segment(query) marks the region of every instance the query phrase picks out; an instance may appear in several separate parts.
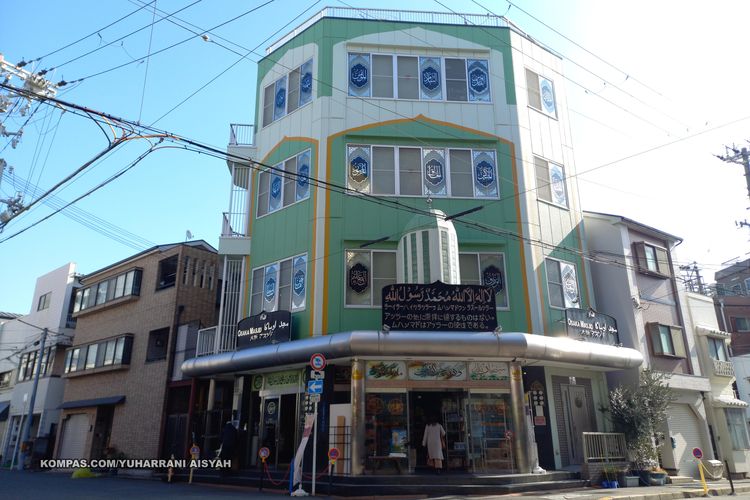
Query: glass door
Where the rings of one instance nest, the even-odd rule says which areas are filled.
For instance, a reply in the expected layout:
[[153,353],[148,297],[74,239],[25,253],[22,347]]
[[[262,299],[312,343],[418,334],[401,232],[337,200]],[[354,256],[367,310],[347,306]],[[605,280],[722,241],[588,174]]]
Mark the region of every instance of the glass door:
[[280,398],[277,396],[264,398],[262,404],[262,422],[261,447],[267,447],[270,451],[269,463],[275,466],[278,464],[278,434],[280,406]]
[[514,469],[514,462],[512,441],[513,433],[510,418],[510,400],[508,394],[486,393],[471,393],[468,402],[466,412],[469,424],[469,434],[468,438],[469,450],[469,460],[472,470],[476,472],[486,472],[509,471]]

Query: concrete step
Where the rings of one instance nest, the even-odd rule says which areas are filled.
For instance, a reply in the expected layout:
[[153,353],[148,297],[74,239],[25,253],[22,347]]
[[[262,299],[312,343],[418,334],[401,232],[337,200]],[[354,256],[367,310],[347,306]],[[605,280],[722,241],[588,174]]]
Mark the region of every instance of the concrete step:
[[672,484],[688,484],[693,482],[694,480],[695,479],[689,476],[669,476],[669,482]]

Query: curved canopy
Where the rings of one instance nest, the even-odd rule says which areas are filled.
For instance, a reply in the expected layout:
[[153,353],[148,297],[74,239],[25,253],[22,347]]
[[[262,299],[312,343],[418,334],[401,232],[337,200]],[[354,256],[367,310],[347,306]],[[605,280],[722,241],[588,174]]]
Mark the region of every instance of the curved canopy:
[[183,373],[188,376],[202,376],[256,370],[308,362],[312,354],[321,353],[330,360],[357,357],[376,357],[389,356],[397,358],[412,357],[426,358],[435,357],[458,357],[478,359],[514,358],[532,361],[537,360],[571,365],[579,368],[584,366],[608,370],[615,370],[639,367],[644,359],[638,350],[579,341],[568,338],[544,336],[513,332],[497,334],[493,332],[444,332],[402,331],[386,333],[378,331],[351,331],[223,353],[186,360],[181,366]]

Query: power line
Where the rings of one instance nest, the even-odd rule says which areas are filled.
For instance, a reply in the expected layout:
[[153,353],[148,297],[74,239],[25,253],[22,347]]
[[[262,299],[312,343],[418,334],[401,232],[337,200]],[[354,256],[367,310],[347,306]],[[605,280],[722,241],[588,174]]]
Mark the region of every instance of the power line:
[[57,53],[74,45],[96,34],[101,32],[138,12],[150,4],[155,2],[155,0],[148,3],[124,16],[103,27],[96,30],[64,46],[46,54],[26,62],[19,63],[19,68],[31,63],[40,61],[47,57]]
[[[147,57],[151,57],[166,51],[194,39],[196,37],[192,36],[168,46],[154,52],[148,56],[145,56],[129,62],[118,65],[102,71],[85,76],[69,82],[62,81],[57,84],[59,86],[64,86],[73,83],[79,82],[111,72],[121,68],[146,59]],[[243,13],[217,25],[206,31],[208,31],[216,29],[232,22],[258,10],[261,8],[274,2],[276,0],[267,0],[266,2]],[[197,0],[194,3],[201,1],[202,0]]]

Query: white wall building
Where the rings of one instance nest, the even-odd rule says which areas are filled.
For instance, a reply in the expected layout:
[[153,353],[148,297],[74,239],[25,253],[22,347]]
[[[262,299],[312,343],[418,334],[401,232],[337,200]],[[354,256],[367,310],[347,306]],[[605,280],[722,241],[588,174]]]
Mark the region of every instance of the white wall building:
[[47,328],[48,334],[42,362],[40,381],[37,390],[33,412],[34,416],[31,438],[50,438],[54,436],[60,412],[58,408],[62,401],[64,382],[60,377],[64,352],[63,346],[69,345],[73,336],[75,324],[71,316],[71,301],[77,284],[76,263],[69,263],[38,278],[36,284],[29,314],[4,323],[0,332],[0,342],[13,348],[9,356],[0,367],[0,375],[10,372],[13,383],[12,392],[0,395],[10,402],[7,424],[0,439],[0,454],[5,465],[11,463],[29,409],[42,329]]

